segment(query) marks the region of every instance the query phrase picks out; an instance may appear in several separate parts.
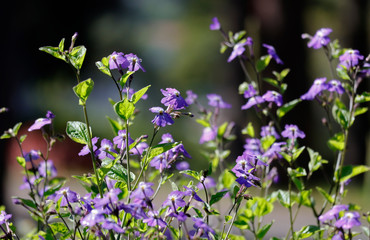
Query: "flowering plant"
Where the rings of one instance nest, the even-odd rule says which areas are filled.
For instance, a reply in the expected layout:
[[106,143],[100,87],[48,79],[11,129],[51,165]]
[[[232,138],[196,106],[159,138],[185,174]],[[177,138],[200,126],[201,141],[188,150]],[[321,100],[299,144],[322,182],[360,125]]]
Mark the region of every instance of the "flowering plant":
[[[361,104],[370,101],[370,92],[358,92],[360,83],[370,75],[370,55],[366,58],[355,49],[341,49],[337,41],[331,41],[329,35],[332,30],[328,28],[319,29],[314,36],[303,34],[302,38],[309,40],[308,48],[323,49],[331,65],[337,64],[332,79],[317,78],[310,89],[298,99],[285,102],[283,96],[288,86],[284,81],[290,69],[272,72],[275,78],[265,78],[264,73],[273,59],[279,66],[284,64],[272,45],[262,44],[268,54],[259,57],[254,54],[254,41],[245,31],[226,34],[217,18],[213,18],[210,29],[221,33],[224,40],[221,44],[221,52],[232,49],[227,62],[238,60],[247,80],[240,85],[238,91],[244,96],[246,103],[239,109],[256,114],[260,121],[256,123],[248,122],[242,130],[242,134],[246,136],[243,154],[234,159],[229,158],[231,151],[226,147],[235,141],[235,124],[231,122],[219,123],[222,110],[233,107],[218,94],[207,94],[208,107],[202,106],[194,92],[188,89],[185,97],[175,88],[160,89],[163,96],[161,103],[148,109],[155,115],[152,121],[153,131],[152,135],[132,136],[131,130],[138,114],[137,102],[146,98],[149,85],[137,91],[133,90],[135,72],[145,70],[139,57],[131,53],[115,52],[95,63],[99,70],[112,79],[120,100],[112,103],[117,119],[108,118],[116,137],[112,139],[101,139],[94,135],[88,119],[87,100],[94,86],[93,79],[81,80],[80,73],[86,52],[85,46],[75,46],[77,34],[73,35],[69,49],[64,50],[64,38],[57,47],[42,47],[41,50],[71,65],[76,74],[77,84],[73,89],[84,112],[84,121],[70,121],[66,123],[66,134],[74,141],[81,144],[80,155],[90,155],[93,169],[91,174],[75,176],[86,190],[85,194],[76,192],[65,185],[66,179],[57,176],[57,170],[48,156],[58,135],[54,132],[53,125],[54,114],[49,110],[44,118],[38,118],[28,131],[42,131],[47,146],[45,154],[38,150],[23,151],[22,145],[27,135],[18,136],[21,123],[4,132],[0,139],[13,138],[18,143],[21,153],[17,160],[24,170],[24,183],[21,187],[28,191],[28,198],[13,197],[14,203],[23,206],[37,223],[35,231],[28,234],[24,239],[228,239],[244,239],[248,231],[256,239],[265,239],[274,222],[263,222],[266,216],[274,213],[275,202],[279,204],[289,212],[289,224],[285,231],[285,239],[351,239],[362,233],[369,237],[369,227],[361,224],[361,217],[370,224],[370,214],[355,204],[343,204],[346,194],[345,186],[352,178],[369,170],[367,165],[344,165],[344,158],[350,129],[356,118],[369,110]],[[326,125],[331,136],[328,140],[328,146],[337,155],[333,161],[324,160],[319,153],[309,147],[300,145],[300,140],[307,136],[295,123],[280,125],[284,116],[301,102],[316,100],[327,112]],[[207,150],[204,154],[209,163],[209,168],[199,171],[192,170],[187,160],[192,157],[182,143],[164,130],[167,125],[176,124],[177,118],[195,115],[185,110],[192,106],[199,109],[196,122],[204,127],[199,142]],[[0,225],[4,239],[19,239],[15,226],[11,222],[11,215],[2,210],[0,216]],[[333,164],[333,176],[327,176],[327,185],[309,187],[312,175],[328,164]],[[294,222],[302,207],[310,209],[316,221],[297,229]],[[272,186],[284,173],[287,177],[287,188],[274,190]],[[310,159],[306,167],[298,161],[306,150]],[[165,201],[157,201],[159,193],[166,193]],[[172,190],[167,195],[165,185],[170,186]],[[321,198],[322,206],[318,205],[315,198]],[[283,235],[271,239],[281,239]]]

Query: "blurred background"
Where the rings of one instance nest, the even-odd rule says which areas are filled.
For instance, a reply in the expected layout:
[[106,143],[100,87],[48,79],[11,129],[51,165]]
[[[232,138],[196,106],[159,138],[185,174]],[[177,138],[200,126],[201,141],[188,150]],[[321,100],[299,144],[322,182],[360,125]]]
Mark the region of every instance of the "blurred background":
[[[288,87],[284,101],[288,102],[304,94],[317,77],[330,77],[328,64],[322,50],[307,49],[307,40],[301,40],[301,33],[314,34],[319,28],[326,27],[332,28],[331,39],[339,39],[341,46],[357,49],[365,56],[370,52],[370,4],[368,0],[226,0],[130,0],[80,1],[76,0],[52,1],[35,0],[31,1],[11,1],[1,8],[2,32],[0,107],[9,107],[9,112],[0,115],[0,132],[6,130],[21,120],[24,124],[23,133],[38,117],[44,117],[48,109],[56,114],[55,123],[58,131],[64,133],[67,120],[83,120],[82,111],[71,88],[77,83],[74,74],[67,64],[37,49],[42,46],[57,46],[62,38],[66,39],[65,48],[69,47],[71,36],[77,31],[79,35],[76,45],[86,45],[87,53],[82,69],[82,79],[92,78],[95,82],[95,87],[88,101],[88,110],[94,135],[112,139],[113,133],[105,116],[115,117],[108,98],[118,101],[119,97],[112,80],[95,68],[95,62],[115,51],[137,54],[143,60],[142,64],[146,71],[135,74],[133,86],[137,89],[150,84],[149,100],[141,102],[139,107],[142,111],[132,129],[132,136],[138,137],[142,134],[151,133],[153,114],[148,111],[150,107],[160,105],[161,94],[160,90],[170,86],[177,89],[185,95],[185,91],[191,89],[198,95],[202,103],[207,104],[205,93],[217,93],[234,106],[231,110],[225,110],[225,120],[235,122],[237,131],[244,127],[251,112],[239,111],[241,105],[245,104],[243,97],[236,94],[239,84],[244,81],[243,73],[237,62],[226,63],[230,51],[221,56],[219,49],[222,39],[219,33],[208,30],[212,17],[217,16],[225,30],[238,31],[244,29],[254,39],[256,55],[267,53],[260,47],[261,43],[273,44],[285,66],[270,66],[280,70],[290,67],[291,71],[286,80]],[[301,143],[321,153],[325,159],[333,160],[333,153],[328,150],[326,142],[329,136],[321,123],[322,110],[313,102],[303,102],[284,119],[285,123],[297,124],[308,136]],[[0,141],[0,175],[1,179],[0,204],[10,205],[10,199],[21,182],[20,175],[21,169],[17,166],[15,158],[20,153],[11,141]],[[186,149],[192,156],[191,167],[195,169],[207,168],[208,164],[198,152],[202,127],[192,119],[181,118],[172,126],[166,127],[165,131],[171,132],[175,140],[182,140]],[[355,164],[369,164],[369,113],[357,118],[351,131],[346,161]],[[90,160],[76,156],[82,146],[66,140],[67,144],[57,143],[51,157],[61,171],[77,171],[90,167]],[[37,138],[42,147],[41,135],[33,132],[25,142],[25,151],[37,147]],[[239,135],[239,140],[232,146],[234,157],[241,155],[244,139]],[[368,190],[370,180],[362,176],[356,178],[354,185]],[[361,84],[360,90],[369,89],[369,80]],[[360,191],[361,200],[365,193]]]

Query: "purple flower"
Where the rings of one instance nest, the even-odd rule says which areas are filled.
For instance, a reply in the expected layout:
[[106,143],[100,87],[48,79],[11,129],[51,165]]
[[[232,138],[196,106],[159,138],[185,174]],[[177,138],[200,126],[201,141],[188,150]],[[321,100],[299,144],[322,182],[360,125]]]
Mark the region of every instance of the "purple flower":
[[138,186],[132,193],[130,197],[130,198],[145,199],[153,195],[154,193],[153,189],[151,187],[155,184],[151,183],[140,182]]
[[280,137],[278,133],[276,131],[274,127],[275,126],[266,125],[268,126],[263,126],[262,125],[260,134],[262,138],[263,137],[272,136],[276,138],[274,139],[279,139]]
[[183,199],[184,195],[184,193],[180,191],[174,191],[170,193],[167,198],[163,203],[162,205],[165,206],[170,206],[171,209],[172,207],[175,212],[178,207],[183,207],[187,204],[186,203]]
[[247,90],[244,91],[244,98],[248,99],[249,98],[253,97],[253,96],[257,95],[257,93],[255,89],[252,84],[249,84]]
[[32,149],[32,150],[29,151],[31,152],[25,153],[23,154],[26,161],[27,162],[33,161],[34,160],[38,160],[40,157],[38,153],[38,151]]
[[195,190],[189,187],[185,186],[183,187],[186,189],[184,193],[184,195],[188,196],[192,196],[196,201],[200,202],[204,202],[197,194]]
[[39,174],[43,177],[49,176],[50,177],[55,177],[57,175],[57,171],[54,165],[52,160],[46,160],[48,161],[44,161],[39,164],[38,169]]
[[120,209],[122,209],[126,212],[130,214],[137,219],[142,219],[147,217],[143,207],[142,205],[137,203],[133,203],[127,204],[128,205],[122,203],[120,206]]
[[[122,150],[124,150],[126,146],[126,130],[119,130],[117,136],[113,138],[113,143],[117,145],[116,146]],[[134,141],[130,136],[130,132],[128,135],[128,145],[132,144]]]
[[198,98],[197,94],[193,93],[192,90],[188,90],[186,91],[187,97],[185,99],[186,103],[189,105],[193,104],[196,100]]
[[360,214],[357,212],[346,212],[343,217],[338,220],[335,224],[336,227],[338,228],[342,228],[347,230],[352,228],[355,226],[361,226],[360,218]]
[[266,102],[275,102],[278,107],[279,105],[279,107],[283,104],[283,100],[282,95],[275,91],[272,91],[270,90],[266,92],[262,97]]
[[212,30],[220,30],[221,28],[221,26],[219,22],[217,17],[213,17],[215,18],[212,18],[212,22],[209,27],[211,31]]
[[231,105],[228,103],[223,101],[221,96],[216,94],[207,94],[208,101],[209,99],[208,105],[218,108],[231,108]]
[[178,171],[187,170],[191,167],[190,166],[188,162],[186,161],[182,161],[180,162],[179,162],[176,164],[176,168]]
[[245,110],[251,108],[252,106],[260,104],[265,102],[265,100],[260,96],[256,96],[249,98],[249,99],[246,104],[241,107],[242,110]]
[[262,157],[266,157],[271,160],[277,158],[279,159],[282,158],[282,155],[279,153],[282,152],[282,146],[286,144],[285,142],[276,142],[271,145],[271,146],[262,156]]
[[302,34],[302,38],[304,39],[306,38],[310,38],[310,40],[307,45],[310,48],[318,49],[329,44],[330,43],[330,39],[328,36],[332,31],[332,29],[328,28],[322,28],[318,30],[313,37],[307,34]]
[[98,208],[106,206],[110,203],[115,204],[119,201],[118,195],[122,192],[121,190],[117,188],[112,188],[114,189],[111,189],[107,192],[104,194],[103,198],[94,198],[95,208]]
[[252,187],[250,186],[258,187],[258,185],[256,183],[260,181],[260,179],[249,172],[241,169],[235,169],[239,172],[238,177],[235,181],[242,185],[243,185],[247,188]]
[[1,211],[0,216],[0,225],[1,225],[8,222],[7,220],[9,220],[12,216],[11,214],[7,214],[5,211]]
[[142,142],[138,144],[135,147],[130,150],[130,154],[137,155],[142,155],[143,151],[149,147],[147,143],[146,142]]
[[116,153],[117,155],[117,151],[115,150],[111,141],[107,139],[103,139],[101,142],[101,147],[99,148],[99,152],[98,157],[101,161],[102,160],[105,158],[115,159],[115,157],[109,152]]
[[166,228],[167,224],[165,221],[164,222],[157,211],[149,211],[148,214],[148,218],[145,218],[143,221],[143,222],[148,224],[148,226],[154,227],[158,227],[160,229]]
[[168,161],[166,157],[166,153],[163,153],[153,158],[150,163],[150,166],[155,168],[161,172],[162,173],[164,169],[169,168],[172,166],[168,164]]
[[111,70],[114,69],[124,69],[128,67],[130,63],[129,62],[125,57],[123,53],[121,52],[117,53],[115,50],[109,57],[109,67]]
[[165,127],[167,125],[172,125],[174,122],[170,115],[164,111],[164,109],[160,107],[153,107],[149,109],[149,110],[154,113],[158,113],[157,114],[153,120],[151,122],[156,125],[161,127]]
[[324,77],[325,78],[320,78],[316,79],[311,87],[308,92],[301,96],[300,98],[303,100],[312,100],[320,93],[324,90],[326,90],[329,88],[329,84],[326,83],[326,78]]
[[84,226],[90,227],[90,228],[97,225],[98,223],[106,221],[105,220],[105,215],[104,217],[105,212],[104,210],[100,208],[101,209],[94,209],[90,211],[87,215],[80,220],[81,225]]
[[282,136],[286,138],[292,139],[301,138],[305,138],[305,133],[298,128],[297,126],[292,124],[290,125],[286,124],[288,125],[285,125],[285,129],[282,133]]
[[275,63],[282,64],[283,64],[283,62],[279,57],[276,52],[275,48],[273,46],[266,44],[262,44],[266,49],[267,47],[268,54],[277,62]]
[[176,154],[174,155],[178,155],[180,154],[187,158],[191,158],[190,159],[192,158],[189,154],[185,149],[183,145],[184,144],[180,144],[171,149],[172,153]]
[[331,208],[333,209],[331,209],[324,214],[319,217],[319,221],[323,223],[330,221],[336,218],[338,218],[340,212],[346,210],[348,210],[348,205],[336,205]]
[[179,110],[184,108],[188,106],[188,105],[183,97],[181,96],[179,91],[173,88],[166,88],[166,90],[161,89],[162,94],[166,97],[162,98],[161,103],[165,105],[166,106],[170,106],[175,110]]
[[42,128],[43,126],[51,124],[52,120],[55,116],[51,111],[48,111],[46,115],[46,118],[38,118],[34,123],[34,124],[29,127],[28,131],[38,130]]
[[340,62],[338,66],[342,66],[341,65],[349,69],[358,65],[360,60],[364,59],[364,56],[360,55],[359,51],[357,50],[350,49],[346,51],[345,52],[345,53],[339,57],[339,60]]
[[70,203],[78,202],[78,200],[79,198],[77,193],[73,191],[70,190],[69,187],[67,187],[59,190],[54,194],[56,195],[51,195],[49,198],[53,199],[56,203],[61,197],[62,199],[60,203],[60,206],[66,206]]
[[207,142],[211,141],[215,139],[217,135],[217,129],[211,127],[207,127],[203,129],[202,135],[200,139],[199,143],[202,144],[205,142]]
[[259,156],[261,155],[263,150],[262,147],[260,140],[257,138],[250,138],[246,139],[246,144],[243,146],[245,150],[244,152],[249,155],[252,156]]
[[[252,169],[254,169],[258,166],[262,165],[267,166],[267,164],[262,161],[255,156],[249,154],[245,152],[240,156],[238,156],[236,160],[236,164],[232,170],[235,174],[238,177],[242,175],[242,173],[247,172],[248,172]],[[239,169],[243,171],[244,172],[240,172]]]
[[202,235],[208,238],[209,240],[209,233],[215,234],[215,231],[209,226],[200,218],[197,218],[193,217],[194,225],[193,225],[196,230],[197,230],[198,234],[201,229],[203,233]]
[[162,140],[163,141],[159,142],[160,144],[165,143],[173,143],[174,141],[174,140],[171,134],[170,133],[166,133],[164,134],[163,134],[161,138]]
[[141,59],[137,57],[137,55],[130,53],[131,54],[126,54],[125,57],[129,63],[128,68],[129,71],[137,72],[140,68],[144,73],[145,71],[145,70],[141,65]]
[[327,90],[330,92],[336,92],[341,95],[342,94],[343,94],[345,90],[340,81],[334,79],[329,82],[329,86]]
[[[85,145],[81,150],[78,155],[81,156],[82,156],[86,155],[90,153],[90,151],[88,147],[88,145]],[[97,149],[96,143],[98,142],[99,137],[96,137],[92,138],[93,151],[95,152]]]
[[118,225],[118,224],[111,220],[106,220],[102,223],[101,227],[108,230],[112,230],[117,233],[123,233],[126,231]]
[[228,62],[229,62],[233,61],[236,57],[241,56],[245,51],[245,47],[243,47],[249,43],[245,41],[241,42],[240,42],[234,45],[233,50],[227,61]]

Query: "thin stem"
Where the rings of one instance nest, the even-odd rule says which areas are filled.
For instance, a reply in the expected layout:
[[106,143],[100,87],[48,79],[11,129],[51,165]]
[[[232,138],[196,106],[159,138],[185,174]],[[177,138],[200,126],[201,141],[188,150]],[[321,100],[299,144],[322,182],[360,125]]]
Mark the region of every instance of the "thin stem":
[[[206,201],[208,205],[209,203],[208,193],[206,187],[203,180],[202,182],[201,180],[201,183],[203,186],[205,193]],[[206,221],[208,225],[209,223],[209,216],[207,212]]]
[[[240,200],[235,210],[235,212],[233,216],[232,221],[226,234],[225,238],[222,239],[226,239],[224,240],[228,239],[228,235],[230,234],[231,230],[236,218],[237,213],[241,203],[241,202]],[[220,236],[222,237],[222,235]]]

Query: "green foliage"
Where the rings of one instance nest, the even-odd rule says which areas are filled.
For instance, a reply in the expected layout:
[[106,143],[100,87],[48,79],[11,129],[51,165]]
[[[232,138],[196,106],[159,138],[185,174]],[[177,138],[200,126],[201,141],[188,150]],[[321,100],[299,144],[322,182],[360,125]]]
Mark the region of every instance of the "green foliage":
[[119,116],[124,120],[128,120],[133,115],[135,108],[135,107],[134,103],[130,102],[126,97],[124,100],[117,102],[114,106],[114,110],[118,116]]
[[77,121],[68,121],[67,124],[66,130],[66,134],[74,141],[78,143],[87,145],[91,144],[89,142],[87,125],[84,123]]
[[89,78],[89,79],[86,80],[81,82],[74,87],[73,86],[73,90],[78,97],[80,102],[80,105],[85,105],[88,97],[90,94],[94,86],[94,84],[93,80]]

